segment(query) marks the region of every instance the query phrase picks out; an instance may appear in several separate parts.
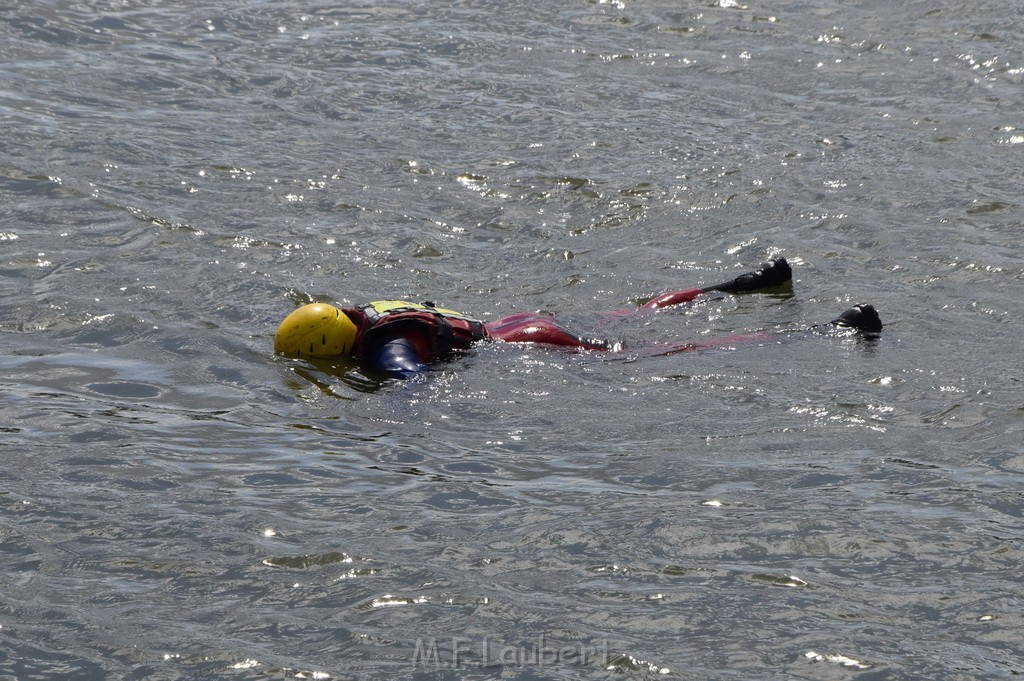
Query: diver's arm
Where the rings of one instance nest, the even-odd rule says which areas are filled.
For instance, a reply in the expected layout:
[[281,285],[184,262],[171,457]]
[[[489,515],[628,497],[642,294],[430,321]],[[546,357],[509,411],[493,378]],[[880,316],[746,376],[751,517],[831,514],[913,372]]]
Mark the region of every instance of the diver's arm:
[[401,379],[410,378],[427,370],[427,365],[422,359],[413,341],[405,337],[397,337],[381,345],[370,355],[370,366],[376,370]]

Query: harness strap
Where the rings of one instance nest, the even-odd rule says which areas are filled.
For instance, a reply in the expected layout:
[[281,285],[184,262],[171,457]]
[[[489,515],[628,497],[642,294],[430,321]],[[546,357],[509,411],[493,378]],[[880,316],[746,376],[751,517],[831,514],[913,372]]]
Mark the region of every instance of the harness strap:
[[451,323],[442,315],[438,314],[436,317],[438,345],[439,353],[443,355],[451,352],[454,348],[455,336]]
[[472,336],[474,341],[484,340],[487,336],[487,335],[483,321],[467,318]]

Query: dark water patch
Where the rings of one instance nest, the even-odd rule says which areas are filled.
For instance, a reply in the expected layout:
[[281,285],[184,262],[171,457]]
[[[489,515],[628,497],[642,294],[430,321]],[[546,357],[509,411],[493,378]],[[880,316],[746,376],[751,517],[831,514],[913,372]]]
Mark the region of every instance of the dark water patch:
[[154,398],[159,396],[161,392],[159,388],[155,386],[147,384],[123,381],[124,382],[99,383],[95,383],[84,385],[85,389],[90,390],[105,395],[116,397],[137,399]]
[[332,553],[323,554],[316,556],[307,556],[281,557],[264,559],[263,564],[272,567],[276,567],[294,569],[306,569],[312,567],[317,567],[339,563],[349,563],[353,562],[353,558],[347,554],[340,552],[330,552]]

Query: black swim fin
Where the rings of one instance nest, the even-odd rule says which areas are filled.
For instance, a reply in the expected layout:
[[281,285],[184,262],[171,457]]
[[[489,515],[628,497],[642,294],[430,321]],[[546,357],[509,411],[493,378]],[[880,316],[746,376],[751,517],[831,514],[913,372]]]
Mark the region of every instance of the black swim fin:
[[861,304],[850,308],[845,311],[837,318],[830,323],[843,327],[853,328],[865,333],[872,334],[877,334],[881,332],[883,327],[879,314],[873,306],[869,304]]
[[702,291],[719,291],[729,293],[743,293],[780,286],[792,280],[792,271],[791,267],[785,258],[780,258],[763,263],[756,271],[745,273],[727,282],[707,287],[701,286]]

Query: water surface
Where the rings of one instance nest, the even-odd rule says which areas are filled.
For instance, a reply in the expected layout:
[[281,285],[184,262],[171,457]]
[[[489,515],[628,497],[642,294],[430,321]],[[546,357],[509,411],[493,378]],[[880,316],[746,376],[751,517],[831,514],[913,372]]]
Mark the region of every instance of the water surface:
[[[1021,252],[1024,14],[1004,3],[606,2],[199,2],[39,0],[0,7],[0,382],[0,556],[0,670],[12,678],[650,678],[994,678],[1020,674],[1024,401],[1020,356],[1024,292]],[[625,343],[708,338],[736,332],[792,331],[829,320],[852,303],[874,302],[888,326],[878,342],[826,335],[727,351],[621,360],[490,344],[411,384],[384,383],[343,362],[286,362],[270,352],[275,324],[301,301],[430,300],[486,318],[534,309],[590,324],[589,311],[627,307],[667,289],[720,281],[781,254],[796,266],[792,292],[715,298],[608,330]]]

